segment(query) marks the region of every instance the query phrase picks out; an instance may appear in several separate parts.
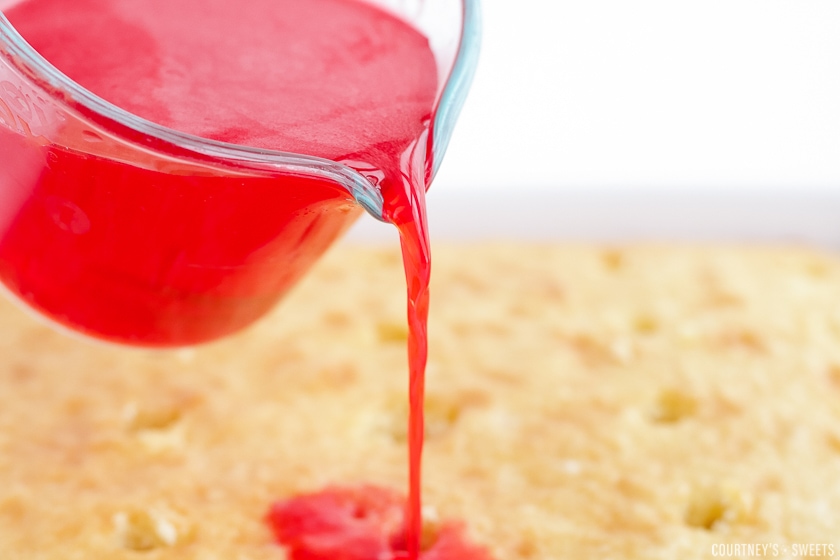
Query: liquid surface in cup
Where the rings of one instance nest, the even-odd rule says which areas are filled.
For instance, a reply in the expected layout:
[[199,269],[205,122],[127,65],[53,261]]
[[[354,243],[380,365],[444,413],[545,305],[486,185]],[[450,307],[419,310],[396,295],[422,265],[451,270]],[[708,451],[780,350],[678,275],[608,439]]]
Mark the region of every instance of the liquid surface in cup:
[[[251,0],[243,4],[220,0],[76,0],[71,7],[63,0],[28,0],[5,13],[28,42],[60,70],[97,95],[141,117],[181,131],[216,140],[323,157],[357,167],[376,179],[384,197],[385,217],[400,230],[408,289],[410,404],[409,490],[399,555],[419,558],[421,529],[420,475],[423,438],[423,398],[430,257],[424,198],[431,167],[430,125],[437,87],[437,68],[426,38],[400,20],[366,4],[349,0]],[[359,213],[344,190],[322,179],[296,175],[236,176],[183,165],[135,165],[99,155],[109,153],[109,137],[88,133],[91,149],[83,151],[48,143],[33,151],[30,137],[0,130],[0,150],[10,163],[4,178],[7,198],[24,201],[12,212],[0,210],[0,277],[9,289],[45,314],[74,329],[114,341],[154,345],[183,345],[216,338],[250,323],[270,307]],[[352,550],[352,538],[341,531],[331,537],[338,546],[330,551],[304,550],[307,559],[368,558],[337,553]],[[460,533],[450,531],[434,557],[443,560],[459,557]]]

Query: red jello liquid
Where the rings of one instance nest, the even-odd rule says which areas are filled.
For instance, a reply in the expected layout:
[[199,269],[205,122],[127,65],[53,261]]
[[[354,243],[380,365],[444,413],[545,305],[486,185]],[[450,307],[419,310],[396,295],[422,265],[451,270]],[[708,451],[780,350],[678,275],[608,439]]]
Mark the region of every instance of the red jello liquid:
[[[407,24],[365,3],[345,0],[97,0],[27,0],[4,12],[26,40],[59,70],[104,99],[143,118],[183,132],[219,141],[322,157],[374,172],[385,200],[385,217],[400,229],[408,286],[410,401],[409,497],[405,514],[401,545],[411,560],[419,558],[421,526],[420,476],[423,439],[423,384],[427,350],[426,327],[430,258],[424,199],[431,168],[430,126],[437,87],[437,69],[427,39]],[[246,326],[270,308],[360,213],[343,189],[327,180],[297,174],[251,173],[159,161],[134,162],[106,156],[123,149],[106,135],[86,135],[90,150],[34,140],[31,124],[18,115],[32,100],[12,84],[0,83],[0,279],[12,292],[49,317],[76,330],[112,341],[161,346],[191,344],[217,338]],[[292,546],[298,559],[368,558],[337,553],[356,545],[333,534],[332,549]],[[284,541],[281,515],[274,523]],[[298,536],[307,542],[307,521]]]

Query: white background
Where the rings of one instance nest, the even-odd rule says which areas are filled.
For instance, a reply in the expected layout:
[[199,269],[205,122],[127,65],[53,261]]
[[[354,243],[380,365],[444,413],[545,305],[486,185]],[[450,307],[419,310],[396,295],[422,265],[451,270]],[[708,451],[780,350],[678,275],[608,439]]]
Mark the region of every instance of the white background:
[[484,37],[477,75],[448,152],[430,194],[466,190],[541,188],[563,191],[600,189],[629,191],[638,189],[755,191],[800,189],[840,191],[840,1],[832,0],[483,0]]

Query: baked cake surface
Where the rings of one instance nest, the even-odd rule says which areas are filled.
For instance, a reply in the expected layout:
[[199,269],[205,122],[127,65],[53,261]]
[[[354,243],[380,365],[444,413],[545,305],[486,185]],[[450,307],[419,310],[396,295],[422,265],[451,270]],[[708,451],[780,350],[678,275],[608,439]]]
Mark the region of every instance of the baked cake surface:
[[[797,248],[647,246],[626,248],[489,244],[435,247],[430,336],[424,493],[429,519],[464,519],[472,539],[489,547],[497,559],[708,559],[721,544],[776,544],[780,557],[794,557],[793,545],[823,545],[823,556],[840,556],[840,263],[834,256]],[[397,250],[343,246],[336,247],[270,317],[240,335],[195,349],[163,352],[117,348],[61,335],[3,300],[0,309],[0,558],[53,559],[284,559],[262,518],[273,501],[334,485],[376,484],[404,490],[406,482],[406,372],[404,279]]]

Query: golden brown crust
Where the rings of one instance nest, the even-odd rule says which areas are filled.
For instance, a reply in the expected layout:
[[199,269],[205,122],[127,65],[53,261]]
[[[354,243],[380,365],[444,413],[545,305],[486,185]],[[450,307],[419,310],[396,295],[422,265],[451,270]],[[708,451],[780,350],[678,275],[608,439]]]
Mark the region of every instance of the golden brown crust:
[[[608,558],[710,558],[713,543],[832,543],[840,556],[840,263],[833,256],[800,249],[653,247],[617,248],[489,244],[435,247],[431,320],[425,500],[442,518],[465,518],[475,539],[490,546],[499,559]],[[127,350],[77,340],[56,333],[3,301],[0,311],[0,558],[137,558],[137,548],[149,559],[236,558],[256,560],[284,558],[260,519],[272,500],[333,484],[377,483],[399,488],[405,485],[405,409],[404,282],[396,250],[337,247],[271,316],[247,332],[220,343],[174,353]]]

